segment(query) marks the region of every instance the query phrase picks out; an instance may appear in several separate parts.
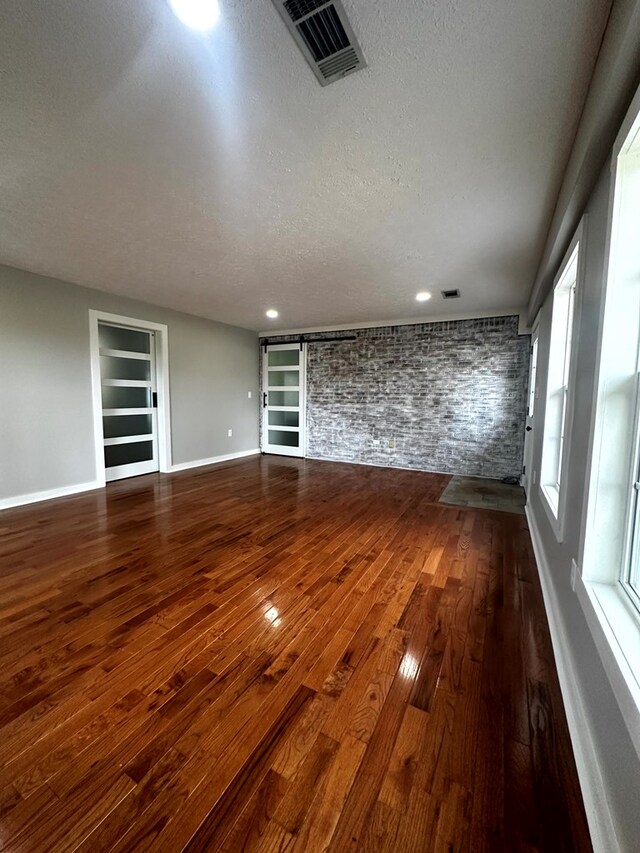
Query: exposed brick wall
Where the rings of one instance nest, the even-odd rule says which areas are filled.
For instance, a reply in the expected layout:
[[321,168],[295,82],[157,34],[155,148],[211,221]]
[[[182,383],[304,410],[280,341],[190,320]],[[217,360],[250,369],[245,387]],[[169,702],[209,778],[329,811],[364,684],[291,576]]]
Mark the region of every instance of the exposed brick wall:
[[499,478],[519,475],[522,465],[530,338],[518,335],[518,317],[494,318],[368,329],[334,335],[356,334],[356,341],[312,344],[307,349],[307,453],[309,457]]

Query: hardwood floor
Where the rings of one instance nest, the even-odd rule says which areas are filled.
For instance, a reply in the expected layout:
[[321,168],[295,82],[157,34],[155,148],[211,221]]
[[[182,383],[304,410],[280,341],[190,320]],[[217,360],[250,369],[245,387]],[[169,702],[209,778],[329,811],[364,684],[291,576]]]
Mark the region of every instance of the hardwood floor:
[[448,476],[258,456],[249,460],[170,476],[152,475],[112,484],[106,490],[0,513],[0,848],[4,851],[368,851],[587,851],[591,849],[526,522],[523,516],[437,504]]

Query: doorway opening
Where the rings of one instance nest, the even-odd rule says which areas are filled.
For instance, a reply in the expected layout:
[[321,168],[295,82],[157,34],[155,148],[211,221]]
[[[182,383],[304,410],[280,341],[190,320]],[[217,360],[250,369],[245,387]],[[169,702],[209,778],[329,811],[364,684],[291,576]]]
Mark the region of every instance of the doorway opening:
[[167,337],[167,326],[90,310],[91,368],[92,372],[95,451],[97,480],[101,483],[158,471],[169,471],[171,467]]
[[533,449],[535,433],[535,421],[537,398],[537,371],[539,336],[539,322],[537,318],[532,330],[530,356],[529,381],[527,410],[525,430],[523,470],[521,480],[521,484],[525,491],[528,500],[531,488],[535,484],[533,478]]
[[306,455],[305,403],[306,393],[306,349],[304,344],[290,344],[268,345],[263,360],[263,425],[262,448],[264,453],[301,457]]

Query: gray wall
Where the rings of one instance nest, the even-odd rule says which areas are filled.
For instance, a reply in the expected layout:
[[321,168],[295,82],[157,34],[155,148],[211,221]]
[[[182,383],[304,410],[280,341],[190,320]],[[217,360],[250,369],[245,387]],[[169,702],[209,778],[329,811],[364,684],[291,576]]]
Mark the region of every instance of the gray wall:
[[[602,771],[615,824],[623,850],[640,851],[640,764],[590,633],[580,603],[570,586],[571,558],[578,560],[587,471],[586,466],[594,392],[597,342],[599,330],[599,314],[604,278],[604,259],[610,183],[610,164],[606,165],[587,208],[586,273],[583,289],[578,342],[574,421],[570,440],[571,454],[567,481],[568,495],[564,542],[557,542],[541,502],[537,485],[531,489],[530,508],[541,536],[543,548],[552,573],[553,588],[571,644],[570,652],[575,664],[574,676],[586,699],[599,765]],[[533,467],[539,484],[545,393],[545,379],[547,374],[552,305],[552,295],[547,298],[541,313],[538,372],[539,382],[535,426]]]
[[518,335],[518,316],[365,329],[331,335],[355,335],[357,340],[309,345],[307,361],[307,402],[308,452],[309,457],[490,477],[519,476],[521,471],[530,337]]
[[[258,448],[258,347],[255,333],[10,268],[0,266],[0,499],[91,482],[95,474],[88,312],[91,308],[164,324],[169,326],[169,356],[173,465]],[[233,428],[233,438],[227,438],[227,428]]]

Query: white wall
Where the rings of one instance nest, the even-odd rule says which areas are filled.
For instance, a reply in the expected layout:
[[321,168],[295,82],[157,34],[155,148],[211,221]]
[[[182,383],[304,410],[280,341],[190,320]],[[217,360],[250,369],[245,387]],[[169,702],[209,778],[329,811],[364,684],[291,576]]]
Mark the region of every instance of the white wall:
[[[566,665],[571,696],[565,696],[565,704],[582,704],[584,715],[580,734],[582,749],[586,746],[582,780],[590,785],[596,801],[586,803],[592,822],[597,811],[605,820],[601,824],[606,835],[615,832],[619,849],[613,839],[603,849],[610,853],[618,849],[636,853],[640,848],[640,763],[589,630],[580,604],[571,587],[571,558],[578,560],[584,502],[590,427],[595,385],[596,347],[599,330],[600,303],[603,295],[605,250],[611,171],[607,163],[587,206],[586,265],[578,339],[574,418],[570,443],[571,448],[567,481],[568,494],[564,541],[557,543],[539,495],[541,445],[553,295],[548,295],[541,312],[538,376],[539,380],[534,445],[534,467],[537,485],[531,490],[529,510],[532,522],[532,534],[538,533],[537,544],[547,568],[547,591],[551,598],[551,619],[556,611],[562,647],[556,649],[556,657]],[[569,717],[575,709],[568,708]]]
[[554,276],[594,187],[598,175],[609,154],[630,101],[640,82],[640,0],[613,0],[610,14],[569,160],[567,164],[530,298],[528,316],[531,322],[551,287]]
[[[10,268],[0,266],[0,500],[88,483],[96,479],[95,465],[89,339],[89,308],[168,325],[173,465],[258,449],[258,341],[256,333]],[[226,436],[230,427],[234,437]]]

